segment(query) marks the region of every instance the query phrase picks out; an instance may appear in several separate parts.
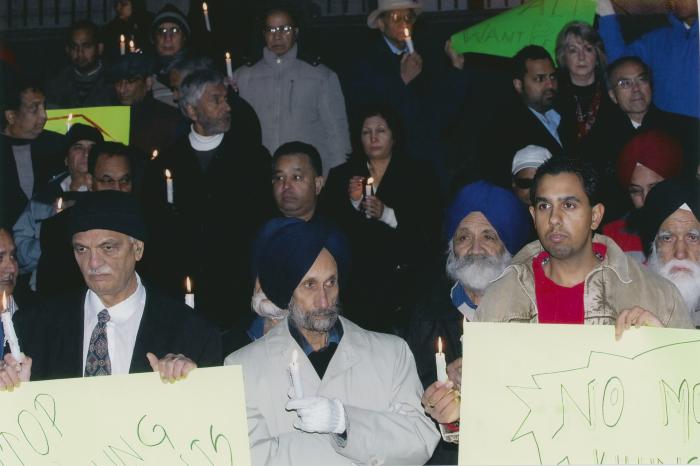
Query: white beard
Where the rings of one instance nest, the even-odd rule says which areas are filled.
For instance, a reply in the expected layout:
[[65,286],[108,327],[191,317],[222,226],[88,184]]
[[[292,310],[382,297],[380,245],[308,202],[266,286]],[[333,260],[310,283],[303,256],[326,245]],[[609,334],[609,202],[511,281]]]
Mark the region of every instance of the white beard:
[[271,301],[267,297],[262,290],[258,289],[253,295],[251,299],[251,306],[252,310],[262,317],[278,320],[282,319],[288,315],[288,310],[283,310],[278,307]]
[[[661,265],[661,263],[654,244],[649,260],[649,267],[654,271],[663,277],[669,280],[676,286],[684,300],[691,314],[700,308],[700,264],[689,260],[683,260],[673,259]],[[675,267],[682,267],[690,269],[690,273],[684,271],[671,273],[671,269]]]
[[451,245],[447,257],[446,271],[448,276],[454,280],[459,282],[466,289],[478,295],[483,295],[486,289],[491,282],[500,276],[504,269],[510,264],[512,257],[508,251],[504,250],[503,254],[499,256],[471,255],[459,258],[455,254]]

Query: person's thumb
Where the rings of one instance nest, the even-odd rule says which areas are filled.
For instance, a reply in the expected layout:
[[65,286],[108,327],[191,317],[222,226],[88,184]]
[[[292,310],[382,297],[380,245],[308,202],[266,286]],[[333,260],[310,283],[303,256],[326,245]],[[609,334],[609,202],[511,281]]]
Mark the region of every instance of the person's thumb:
[[159,364],[159,360],[153,353],[149,352],[146,355],[146,356],[154,372],[159,372],[158,366]]

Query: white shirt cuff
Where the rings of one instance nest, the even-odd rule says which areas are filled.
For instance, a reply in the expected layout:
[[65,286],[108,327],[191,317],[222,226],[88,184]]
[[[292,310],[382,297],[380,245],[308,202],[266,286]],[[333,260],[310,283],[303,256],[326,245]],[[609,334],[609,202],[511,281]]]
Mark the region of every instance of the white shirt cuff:
[[395,212],[392,208],[385,205],[382,215],[379,220],[381,221],[390,227],[396,229],[398,224],[396,217]]
[[355,209],[359,211],[361,206],[362,201],[362,197],[361,199],[356,201],[351,199],[350,200],[352,205]]

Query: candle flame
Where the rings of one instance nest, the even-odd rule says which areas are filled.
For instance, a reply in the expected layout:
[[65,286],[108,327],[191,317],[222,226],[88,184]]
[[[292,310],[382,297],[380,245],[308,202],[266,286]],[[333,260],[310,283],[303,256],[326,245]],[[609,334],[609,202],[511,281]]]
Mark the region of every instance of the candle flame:
[[442,353],[442,342],[441,337],[438,337],[438,353]]
[[410,32],[408,28],[404,28],[404,33],[406,38],[410,38]]
[[152,153],[151,160],[153,160],[158,157],[159,153],[157,149],[154,149]]
[[130,40],[129,42],[129,46],[132,50],[135,46],[135,44],[133,40]]
[[189,295],[192,291],[191,290],[191,281],[189,276],[187,276],[186,279],[186,286],[187,292]]
[[167,179],[171,179],[172,177],[171,173],[169,169],[165,169],[165,176]]
[[369,177],[367,180],[367,185],[371,185],[375,182],[374,181],[373,177]]
[[57,210],[61,211],[63,203],[63,198],[61,197],[59,197],[57,201]]
[[122,33],[120,36],[120,42],[123,43],[125,42],[125,37]]
[[69,123],[73,118],[73,114],[71,113],[69,113],[69,115],[67,119]]
[[208,7],[206,2],[203,2],[202,5],[202,10],[206,13],[208,11]]
[[230,60],[231,57],[229,52],[226,52],[225,54],[225,58],[226,60]]
[[6,293],[7,292],[3,291],[2,300],[2,310],[3,312],[7,310],[7,300]]

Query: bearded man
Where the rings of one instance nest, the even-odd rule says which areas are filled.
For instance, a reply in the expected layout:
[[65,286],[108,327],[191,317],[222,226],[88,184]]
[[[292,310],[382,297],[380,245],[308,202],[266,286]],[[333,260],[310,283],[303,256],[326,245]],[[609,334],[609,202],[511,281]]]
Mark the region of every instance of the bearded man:
[[648,264],[649,268],[673,283],[679,291],[689,310],[695,327],[700,329],[700,220],[700,181],[682,182],[671,178],[656,185],[649,193],[643,212],[643,240],[649,251]]
[[[281,228],[270,237],[260,256],[258,274],[262,290],[275,305],[291,313],[261,338],[227,357],[224,364],[242,364],[247,396],[246,400],[252,464],[307,465],[349,464],[424,464],[431,456],[440,435],[423,412],[420,401],[422,391],[411,352],[404,341],[394,336],[367,331],[339,315],[339,291],[346,278],[348,252],[345,239],[337,230],[322,222],[306,222],[298,220]],[[295,361],[299,373],[292,388],[288,370],[291,361]]]

